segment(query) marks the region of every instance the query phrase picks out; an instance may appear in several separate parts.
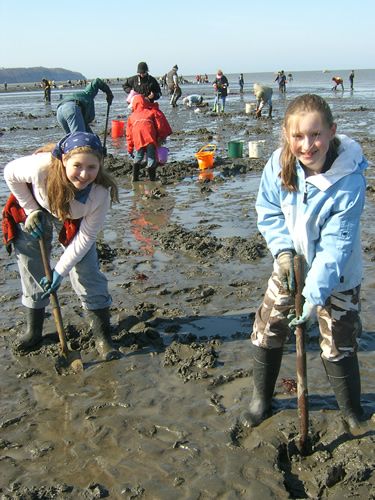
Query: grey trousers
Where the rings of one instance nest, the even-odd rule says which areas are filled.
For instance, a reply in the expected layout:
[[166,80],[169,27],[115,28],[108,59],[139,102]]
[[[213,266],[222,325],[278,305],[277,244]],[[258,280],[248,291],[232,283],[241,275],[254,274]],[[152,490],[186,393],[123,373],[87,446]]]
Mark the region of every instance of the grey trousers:
[[[49,298],[43,299],[41,297],[43,291],[39,283],[41,278],[45,276],[40,250],[39,241],[23,230],[23,224],[18,224],[18,230],[17,237],[14,244],[15,253],[20,274],[22,290],[22,304],[28,308],[37,309],[47,306],[49,302]],[[109,307],[112,301],[108,291],[108,283],[104,274],[100,270],[95,241],[90,249],[80,262],[75,265],[69,273],[69,277],[73,288],[80,300],[84,309],[89,310],[94,310]],[[61,228],[61,223],[51,215],[46,212],[44,226],[44,237],[48,253],[51,251],[53,231],[53,225],[58,233]]]

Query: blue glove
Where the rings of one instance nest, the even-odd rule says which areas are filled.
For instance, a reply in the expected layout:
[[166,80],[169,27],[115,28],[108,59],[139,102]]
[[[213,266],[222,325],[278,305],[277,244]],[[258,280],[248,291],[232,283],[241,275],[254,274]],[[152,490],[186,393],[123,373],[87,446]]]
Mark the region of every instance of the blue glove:
[[41,279],[39,284],[43,288],[44,292],[41,297],[43,299],[48,297],[52,292],[56,292],[60,286],[63,279],[64,278],[60,275],[54,270],[52,274],[52,283],[48,280],[46,276]]
[[299,318],[295,317],[290,322],[288,327],[293,328],[304,323],[305,323],[306,327],[307,330],[311,328],[315,321],[316,317],[315,313],[316,311],[316,305],[312,304],[306,300],[303,307],[302,314]]
[[42,210],[35,210],[28,215],[25,222],[24,229],[27,232],[35,239],[41,239],[43,235],[43,219],[44,215]]

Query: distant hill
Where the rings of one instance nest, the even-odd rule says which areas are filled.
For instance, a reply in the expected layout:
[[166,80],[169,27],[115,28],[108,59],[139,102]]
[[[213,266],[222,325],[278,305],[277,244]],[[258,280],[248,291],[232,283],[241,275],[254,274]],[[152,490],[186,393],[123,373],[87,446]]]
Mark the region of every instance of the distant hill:
[[87,78],[80,73],[60,68],[30,67],[32,68],[0,68],[0,84],[6,83],[10,84],[15,83],[26,83],[39,82],[44,78],[58,82],[58,81],[75,80],[84,80]]

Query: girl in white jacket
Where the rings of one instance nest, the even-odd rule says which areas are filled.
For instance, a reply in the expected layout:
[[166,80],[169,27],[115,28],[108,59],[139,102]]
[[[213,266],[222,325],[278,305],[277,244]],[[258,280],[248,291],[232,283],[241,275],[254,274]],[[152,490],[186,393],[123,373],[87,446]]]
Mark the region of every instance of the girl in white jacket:
[[[63,138],[55,147],[47,146],[35,154],[17,159],[9,163],[4,170],[4,177],[12,193],[3,212],[4,218],[3,228],[5,242],[14,246],[22,284],[22,304],[26,307],[27,331],[20,337],[18,347],[22,350],[29,349],[41,342],[45,309],[50,293],[58,289],[64,277],[69,276],[73,287],[90,316],[97,349],[104,359],[111,359],[118,356],[111,343],[109,308],[111,301],[105,276],[100,271],[96,248],[96,237],[103,225],[111,201],[118,201],[118,192],[114,180],[104,169],[103,150],[100,140],[96,135],[84,132],[74,132]],[[53,226],[59,232],[59,241],[66,247],[54,268],[52,283],[45,278],[38,239],[44,238],[48,251],[51,250]]]
[[[341,410],[350,428],[358,426],[363,413],[360,402],[360,377],[357,356],[357,338],[361,332],[359,291],[362,277],[360,230],[360,218],[364,207],[365,191],[364,170],[367,164],[359,144],[345,136],[337,136],[331,111],[326,101],[316,94],[306,94],[298,97],[288,105],[284,120],[282,148],[274,152],[263,171],[256,204],[259,228],[274,258],[274,267],[263,302],[257,311],[252,334],[254,370],[254,393],[249,409],[243,416],[243,423],[248,426],[256,426],[271,414],[272,397],[281,362],[283,346],[290,333],[290,328],[302,323],[311,323],[316,315],[319,321],[321,358]],[[296,253],[305,256],[307,271],[303,293],[305,300],[302,315],[290,321],[288,315],[294,306],[295,285],[294,281],[293,258]]]

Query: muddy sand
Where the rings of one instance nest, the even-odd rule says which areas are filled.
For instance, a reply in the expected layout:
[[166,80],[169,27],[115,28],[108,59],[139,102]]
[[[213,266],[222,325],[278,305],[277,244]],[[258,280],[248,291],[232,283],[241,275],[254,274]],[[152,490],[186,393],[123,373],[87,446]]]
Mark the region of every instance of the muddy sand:
[[[237,419],[250,402],[252,381],[251,346],[249,339],[254,314],[264,292],[272,261],[255,224],[254,201],[264,160],[216,158],[214,179],[207,175],[198,178],[196,161],[172,162],[159,169],[157,183],[143,181],[131,186],[129,160],[110,155],[106,161],[122,189],[123,202],[112,210],[98,246],[103,271],[108,275],[113,301],[111,312],[114,338],[123,356],[119,361],[99,362],[79,303],[66,279],[59,292],[65,328],[72,347],[81,351],[84,364],[83,374],[58,373],[55,368],[58,352],[58,340],[50,308],[47,313],[43,342],[36,351],[23,356],[15,351],[14,340],[24,327],[16,262],[3,251],[0,255],[1,285],[1,336],[0,497],[4,499],[126,498],[164,499],[375,498],[374,419],[359,436],[350,436],[345,430],[320,360],[316,330],[309,333],[306,345],[310,412],[310,454],[302,457],[298,450],[299,426],[295,388],[295,344],[293,335],[287,344],[276,389],[275,415],[253,430],[243,429]],[[365,275],[363,286],[363,329],[359,355],[362,373],[363,404],[369,414],[374,412],[375,323],[374,318],[375,281],[374,277],[375,243],[373,224],[375,213],[375,185],[370,167],[367,205],[363,220]],[[375,159],[375,141],[363,138],[362,144],[369,160]],[[188,135],[176,134],[173,140],[182,147]],[[202,130],[199,138],[202,144],[210,139],[208,131]],[[252,127],[269,128],[266,120]]]

